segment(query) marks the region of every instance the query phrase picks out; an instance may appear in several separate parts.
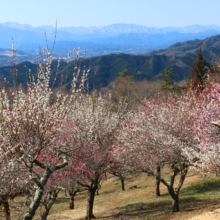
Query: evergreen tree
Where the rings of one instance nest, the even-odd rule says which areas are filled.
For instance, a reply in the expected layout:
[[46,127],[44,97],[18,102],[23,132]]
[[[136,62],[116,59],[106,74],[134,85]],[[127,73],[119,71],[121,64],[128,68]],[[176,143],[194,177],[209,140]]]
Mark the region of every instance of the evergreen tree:
[[163,85],[162,84],[161,89],[166,90],[164,91],[169,91],[178,92],[185,88],[186,87],[181,87],[176,85],[175,82],[175,80],[172,80],[173,72],[172,73],[172,68],[168,70],[166,69],[165,68],[165,72],[164,74],[160,74],[158,75],[162,77],[161,83],[162,81]]
[[205,86],[207,77],[208,77],[208,71],[212,65],[203,57],[202,50],[203,42],[202,42],[198,44],[200,45],[199,53],[197,55],[197,57],[191,66],[191,74],[189,86],[192,90],[203,90]]
[[126,70],[122,70],[124,71],[119,72],[119,77],[115,77],[115,79],[118,83],[119,82],[123,80],[129,80],[133,79],[134,76],[130,75],[128,75],[128,71]]

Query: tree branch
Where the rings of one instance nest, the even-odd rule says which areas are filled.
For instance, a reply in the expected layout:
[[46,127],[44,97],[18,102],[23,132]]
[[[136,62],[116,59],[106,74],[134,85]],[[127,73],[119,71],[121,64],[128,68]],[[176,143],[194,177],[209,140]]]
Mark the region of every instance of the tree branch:
[[58,165],[53,166],[51,167],[53,171],[59,170],[60,169],[68,165],[68,161],[65,155],[64,157],[59,149],[57,155],[59,158],[60,159],[64,160],[62,161],[64,162]]
[[216,127],[220,128],[220,124],[216,122],[212,122],[210,123],[216,126]]
[[38,166],[44,169],[48,168],[47,167],[46,165],[39,161],[39,160],[36,159],[32,162],[34,163]]

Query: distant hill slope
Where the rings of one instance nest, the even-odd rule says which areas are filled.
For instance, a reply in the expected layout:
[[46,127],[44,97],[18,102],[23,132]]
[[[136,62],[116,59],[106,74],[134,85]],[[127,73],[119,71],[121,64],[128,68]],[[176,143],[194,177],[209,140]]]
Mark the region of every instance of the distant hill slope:
[[[13,54],[12,49],[0,49],[0,66],[4,66],[13,65]],[[26,53],[23,51],[17,50],[16,52],[17,62],[20,63],[25,61],[29,61],[33,62],[36,61],[36,56],[32,55],[33,54]]]
[[[177,81],[190,77],[190,66],[193,62],[199,50],[199,46],[198,44],[202,40],[193,40],[180,43],[177,43],[165,49],[152,51],[148,53],[141,55],[115,54],[93,57],[91,61],[91,70],[88,78],[88,82],[91,90],[94,86],[98,89],[108,85],[108,83],[115,79],[119,72],[127,68],[129,75],[133,75],[136,80],[144,80],[142,79],[152,80],[157,79],[159,73],[163,73],[165,69],[173,68],[174,75],[173,78]],[[203,40],[204,44],[203,51],[204,55],[209,61],[213,61],[210,50],[214,56],[218,56],[220,53],[220,35],[217,35]],[[19,78],[19,83],[24,83],[26,80],[26,72],[28,69],[32,69],[32,73],[36,72],[37,66],[28,62],[18,64]],[[11,73],[12,67],[8,66],[9,67],[0,67],[0,78],[8,78],[12,83],[12,78]],[[72,61],[69,66],[67,81],[66,86],[69,87],[71,82],[72,75],[74,68],[74,62]],[[61,62],[61,64],[57,79],[60,79],[60,75],[64,75],[64,80],[67,70],[67,66],[66,62]],[[51,83],[52,83],[56,68],[56,61],[53,61],[52,66],[52,74]],[[89,64],[89,60],[87,58],[87,68]],[[58,87],[59,81],[54,85]]]
[[[127,69],[129,74],[130,75],[134,75],[135,80],[145,80],[143,79],[152,80],[157,79],[158,73],[162,73],[165,68],[173,68],[175,73],[174,77],[177,81],[185,78],[189,76],[189,66],[193,61],[192,57],[187,63],[186,66],[181,66],[175,65],[175,61],[170,60],[166,55],[155,55],[147,56],[139,55],[117,54],[108,55],[97,57],[92,58],[91,63],[92,61],[91,70],[88,79],[89,87],[91,90],[94,86],[97,89],[107,86],[109,82],[113,81],[120,71]],[[32,73],[35,74],[36,73],[37,65],[29,62],[24,62],[18,65],[18,83],[21,83],[25,85],[27,78],[28,69],[32,69]],[[0,68],[0,79],[7,78],[12,84],[12,76],[13,66],[5,66]],[[64,75],[64,79],[66,78],[67,66],[66,62],[62,61],[57,79],[59,80],[61,75]],[[69,68],[68,72],[69,72],[66,85],[68,89],[70,87],[71,79],[74,68],[74,63],[70,62]],[[51,84],[52,84],[56,68],[57,61],[53,61],[52,70]],[[58,86],[59,82],[56,82],[55,86]],[[87,68],[89,62],[87,59]]]
[[192,54],[197,54],[198,52],[198,43],[201,43],[199,42],[203,41],[204,46],[203,47],[203,53],[206,57],[207,59],[211,59],[210,52],[214,55],[217,56],[220,54],[220,35],[214,35],[216,36],[209,37],[203,40],[198,40],[199,39],[182,42],[176,43],[172,45],[165,49],[155,50],[145,54],[146,55],[148,56],[153,54],[156,55],[160,55],[165,54],[168,56],[184,56],[189,53]]

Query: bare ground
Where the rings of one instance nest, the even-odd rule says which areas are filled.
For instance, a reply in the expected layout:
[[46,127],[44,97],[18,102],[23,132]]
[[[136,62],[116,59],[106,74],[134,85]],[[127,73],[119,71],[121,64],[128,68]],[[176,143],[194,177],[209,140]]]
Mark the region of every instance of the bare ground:
[[[110,178],[103,186],[99,196],[96,195],[94,207],[94,214],[97,220],[114,220],[112,219],[122,220],[126,219],[133,220],[148,220],[152,219],[159,220],[205,220],[220,219],[220,201],[212,200],[208,201],[200,200],[196,198],[180,198],[180,207],[181,209],[179,213],[171,213],[171,200],[169,196],[166,192],[166,188],[161,184],[161,189],[162,195],[159,197],[155,197],[154,192],[154,181],[152,178],[150,184],[149,181],[149,177],[143,175],[137,179],[131,178],[126,181],[126,186],[127,190],[123,192],[120,190],[120,186],[115,178]],[[75,210],[66,210],[49,216],[47,220],[79,220],[84,219],[86,211],[86,196],[83,200],[76,201],[77,206]],[[191,173],[186,179],[183,187],[187,189],[187,188],[193,181],[198,180],[202,176]],[[132,190],[128,190],[131,185],[137,185],[139,189]],[[147,179],[148,185],[144,185]],[[114,191],[116,186],[119,190]]]
[[[191,212],[187,213],[176,213],[171,216],[163,217],[159,218],[162,220],[162,219],[166,220],[170,219],[175,220],[216,220],[220,219],[220,208],[215,209],[211,211],[206,211],[206,209],[205,208],[198,211]],[[119,220],[128,219],[144,219],[148,220],[148,218],[138,218],[130,216],[130,217],[123,215],[123,211],[127,211],[125,210],[119,210],[117,209],[108,211],[99,209],[99,210],[95,209],[96,219],[99,220],[111,220],[115,219]],[[68,210],[61,213],[60,214],[52,215],[47,219],[49,220],[79,220],[84,219],[86,209],[78,209],[76,210]],[[211,207],[207,208],[210,209],[210,208]]]

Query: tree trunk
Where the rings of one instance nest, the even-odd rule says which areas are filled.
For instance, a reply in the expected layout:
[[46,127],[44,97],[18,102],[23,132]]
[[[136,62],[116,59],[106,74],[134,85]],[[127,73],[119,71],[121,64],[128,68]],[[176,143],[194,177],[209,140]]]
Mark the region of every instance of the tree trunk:
[[70,198],[69,207],[70,209],[74,209],[74,201],[75,195],[78,193],[76,192],[73,193],[69,192]]
[[[34,218],[35,213],[38,208],[40,204],[41,199],[43,195],[44,188],[42,188],[38,186],[35,192],[33,201],[31,203],[27,212],[23,217],[22,220],[32,220],[33,216]],[[49,180],[49,177],[48,178]]]
[[[179,192],[182,186],[185,179],[186,175],[188,171],[188,165],[184,163],[182,164],[181,164],[180,168],[176,167],[174,163],[174,165],[171,165],[171,170],[169,180],[171,181],[168,183],[162,178],[160,176],[160,182],[162,182],[167,188],[169,193],[173,200],[173,212],[179,212]],[[178,186],[174,190],[174,182],[175,178],[180,172],[181,174]],[[148,173],[152,174],[157,180],[158,176],[154,175],[153,171]]]
[[[169,188],[168,190],[173,200],[172,205],[173,203],[173,212],[179,212],[179,192],[182,186],[185,179],[186,175],[188,171],[188,166],[187,166],[184,164],[183,163],[180,169],[173,167],[173,171],[170,174],[170,183]],[[180,178],[178,186],[174,190],[174,181],[176,176],[180,171]]]
[[121,185],[123,192],[125,190],[124,181],[123,177],[122,179],[121,177]]
[[74,196],[71,196],[70,198],[69,207],[72,211],[74,208]]
[[10,212],[10,208],[9,205],[8,200],[5,200],[3,203],[4,209],[6,220],[11,220]]
[[[34,197],[30,205],[28,210],[21,220],[32,220],[34,216],[36,211],[40,205],[40,202],[42,198],[44,192],[44,188],[47,183],[48,179],[49,179],[51,174],[55,171],[60,169],[64,167],[68,164],[68,162],[65,156],[62,156],[60,151],[58,151],[58,157],[63,160],[63,163],[58,165],[52,166],[45,166],[44,164],[37,160],[34,161],[36,165],[37,165],[42,168],[46,170],[45,171],[43,175],[40,180],[40,181],[35,178],[32,178],[36,185],[36,189],[35,192]],[[32,171],[28,171],[30,172],[30,176],[32,177]]]
[[179,212],[179,196],[177,193],[174,199],[173,197],[173,203],[172,201],[173,209],[172,211],[175,212]]
[[161,170],[160,166],[157,166],[156,177],[157,177],[156,180],[156,187],[155,185],[156,189],[156,196],[160,196],[160,182],[161,174]]
[[56,200],[58,196],[58,194],[60,191],[60,189],[56,190],[55,190],[49,193],[49,197],[48,199],[46,198],[44,202],[44,204],[45,210],[43,214],[42,215],[40,211],[41,219],[42,220],[46,220],[52,207]]
[[179,169],[175,167],[172,167],[172,171],[170,173],[170,182],[168,188],[169,193],[172,199],[173,199],[172,203],[173,207],[172,211],[175,212],[179,212],[179,191],[176,191],[175,193],[174,184],[175,178],[178,174],[179,173]]
[[84,219],[89,220],[93,219],[91,218],[95,218],[95,216],[93,214],[93,210],[94,200],[95,196],[96,188],[90,188],[89,193],[89,195],[87,203],[87,211],[86,218]]
[[45,211],[41,216],[41,220],[46,220],[48,215],[49,215],[49,211],[51,210],[45,210]]

